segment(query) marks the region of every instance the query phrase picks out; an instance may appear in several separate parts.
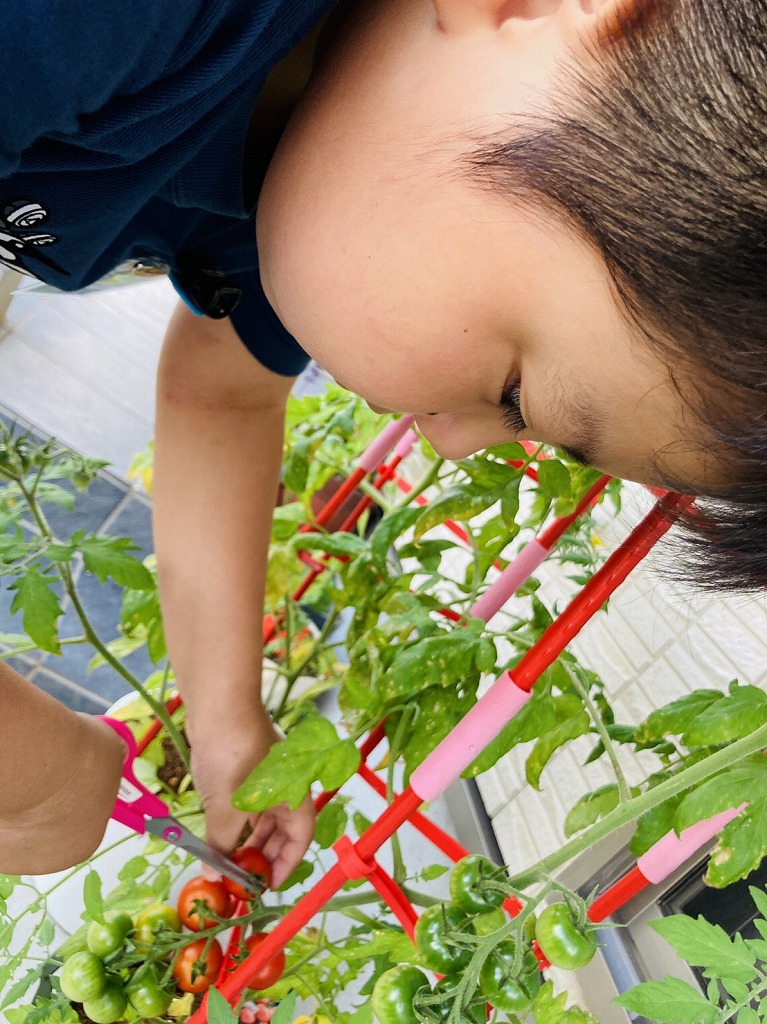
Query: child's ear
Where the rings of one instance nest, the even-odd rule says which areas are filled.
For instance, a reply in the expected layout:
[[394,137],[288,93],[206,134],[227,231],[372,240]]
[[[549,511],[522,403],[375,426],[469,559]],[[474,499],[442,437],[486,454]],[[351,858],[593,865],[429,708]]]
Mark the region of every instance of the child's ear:
[[537,18],[551,16],[570,8],[570,13],[586,24],[581,26],[605,41],[620,38],[635,21],[641,20],[658,5],[659,0],[432,0],[441,28],[448,33],[469,31],[485,27],[500,27],[511,19],[533,20]]

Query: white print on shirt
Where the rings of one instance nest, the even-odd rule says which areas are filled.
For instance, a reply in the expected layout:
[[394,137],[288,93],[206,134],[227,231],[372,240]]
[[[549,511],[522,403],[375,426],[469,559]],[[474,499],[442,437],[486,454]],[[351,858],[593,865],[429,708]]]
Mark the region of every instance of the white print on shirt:
[[37,277],[27,265],[27,261],[35,261],[61,273],[68,273],[40,249],[59,242],[59,237],[39,230],[48,217],[48,211],[38,203],[27,199],[16,199],[5,205],[0,216],[0,263],[33,277]]

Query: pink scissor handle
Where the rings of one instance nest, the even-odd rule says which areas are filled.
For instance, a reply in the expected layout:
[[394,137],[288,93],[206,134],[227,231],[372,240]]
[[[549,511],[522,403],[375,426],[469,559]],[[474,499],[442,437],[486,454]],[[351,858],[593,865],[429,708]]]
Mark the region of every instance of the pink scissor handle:
[[169,814],[168,806],[138,781],[132,767],[137,752],[136,743],[130,728],[124,723],[108,716],[97,716],[115,731],[125,743],[127,748],[123,772],[119,787],[117,799],[111,817],[141,834],[146,833],[146,817],[163,817]]

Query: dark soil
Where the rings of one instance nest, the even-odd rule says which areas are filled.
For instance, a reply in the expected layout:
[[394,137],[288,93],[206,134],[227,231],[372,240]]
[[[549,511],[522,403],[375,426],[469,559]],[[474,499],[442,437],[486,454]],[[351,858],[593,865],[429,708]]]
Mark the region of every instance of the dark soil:
[[[158,770],[157,774],[159,779],[174,792],[177,792],[187,773],[187,769],[172,740],[167,736],[161,741],[165,760]],[[186,733],[182,732],[183,739],[188,743]]]

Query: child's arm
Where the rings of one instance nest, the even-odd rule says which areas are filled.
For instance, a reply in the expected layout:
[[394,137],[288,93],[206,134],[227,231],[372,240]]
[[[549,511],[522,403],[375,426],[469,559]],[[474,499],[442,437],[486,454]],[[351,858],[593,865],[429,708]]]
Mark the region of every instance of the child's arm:
[[[155,534],[165,627],[174,671],[187,708],[195,781],[205,804],[209,843],[227,852],[234,848],[246,818],[231,808],[231,794],[266,753],[276,737],[261,700],[262,619],[267,550],[281,462],[285,402],[293,380],[267,371],[243,346],[229,320],[198,319],[180,305],[168,329],[158,375],[154,496]],[[309,801],[298,811],[259,816],[255,837],[273,863],[273,883],[278,885],[299,861],[313,834],[313,815]]]
[[7,665],[0,662],[0,872],[15,874],[38,874],[68,868],[83,861],[98,846],[114,805],[125,753],[124,744],[110,728],[96,718],[75,713],[18,675]]

